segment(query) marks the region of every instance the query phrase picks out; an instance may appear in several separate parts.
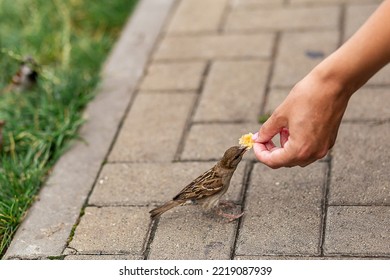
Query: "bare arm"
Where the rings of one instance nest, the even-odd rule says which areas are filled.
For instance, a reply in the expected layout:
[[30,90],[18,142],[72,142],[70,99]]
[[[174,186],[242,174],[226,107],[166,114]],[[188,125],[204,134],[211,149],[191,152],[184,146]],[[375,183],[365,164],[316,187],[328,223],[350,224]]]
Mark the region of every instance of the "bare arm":
[[[359,30],[343,45],[318,65],[292,89],[287,97],[260,129],[254,147],[254,151],[258,160],[273,168],[277,168],[285,166],[305,166],[323,157],[334,144],[340,123],[350,98],[354,92],[362,86],[378,71],[385,65],[390,62],[390,0],[386,0],[380,6]],[[279,132],[281,137],[281,148],[275,146],[271,140]]]

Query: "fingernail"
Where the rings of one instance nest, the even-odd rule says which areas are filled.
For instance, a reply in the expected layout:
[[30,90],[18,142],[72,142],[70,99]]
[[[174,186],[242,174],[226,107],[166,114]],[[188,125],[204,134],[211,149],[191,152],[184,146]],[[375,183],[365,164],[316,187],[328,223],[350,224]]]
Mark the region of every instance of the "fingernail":
[[252,135],[252,140],[255,141],[257,140],[258,136],[258,132],[256,132],[256,133]]

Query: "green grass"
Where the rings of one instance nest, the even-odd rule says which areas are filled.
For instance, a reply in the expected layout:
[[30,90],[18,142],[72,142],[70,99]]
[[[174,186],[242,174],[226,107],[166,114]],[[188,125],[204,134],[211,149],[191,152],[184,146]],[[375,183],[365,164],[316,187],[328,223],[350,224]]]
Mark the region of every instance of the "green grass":
[[127,18],[138,0],[104,0],[100,1],[88,0],[0,0],[0,90],[6,86],[17,69],[22,58],[30,54],[40,65],[40,74],[37,87],[30,92],[0,94],[0,119],[5,120],[6,124],[3,130],[3,148],[0,152],[0,257],[4,253],[27,210],[35,198],[40,187],[56,161],[68,147],[69,140],[78,138],[78,130],[83,121],[82,112],[86,105],[93,97],[99,77],[100,68]]

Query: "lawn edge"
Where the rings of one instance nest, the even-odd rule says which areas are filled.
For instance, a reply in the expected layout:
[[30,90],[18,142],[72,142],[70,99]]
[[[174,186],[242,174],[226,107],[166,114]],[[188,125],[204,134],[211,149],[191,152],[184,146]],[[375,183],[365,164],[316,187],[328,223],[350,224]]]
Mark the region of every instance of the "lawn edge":
[[80,135],[84,141],[73,142],[71,147],[57,162],[46,182],[39,192],[38,199],[29,210],[26,217],[20,226],[4,256],[3,259],[47,259],[53,256],[61,256],[67,244],[68,239],[92,188],[97,175],[109,152],[136,88],[137,82],[141,78],[153,48],[156,43],[175,0],[140,0],[136,8],[122,30],[122,34],[114,46],[105,63],[102,70],[102,78],[97,90],[97,95],[88,105],[84,113],[87,120],[80,130]]

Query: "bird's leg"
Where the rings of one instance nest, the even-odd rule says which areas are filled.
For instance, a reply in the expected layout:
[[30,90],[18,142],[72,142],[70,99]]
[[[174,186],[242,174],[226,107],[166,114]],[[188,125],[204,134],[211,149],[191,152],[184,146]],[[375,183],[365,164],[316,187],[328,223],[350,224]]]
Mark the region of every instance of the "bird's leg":
[[231,222],[241,217],[242,215],[243,217],[244,212],[241,213],[236,215],[232,214],[230,214],[223,212],[221,208],[218,208],[217,213],[219,215],[223,217],[228,219],[228,222]]
[[219,202],[219,206],[221,206],[225,208],[235,208],[237,206],[234,202],[226,200],[220,200]]

